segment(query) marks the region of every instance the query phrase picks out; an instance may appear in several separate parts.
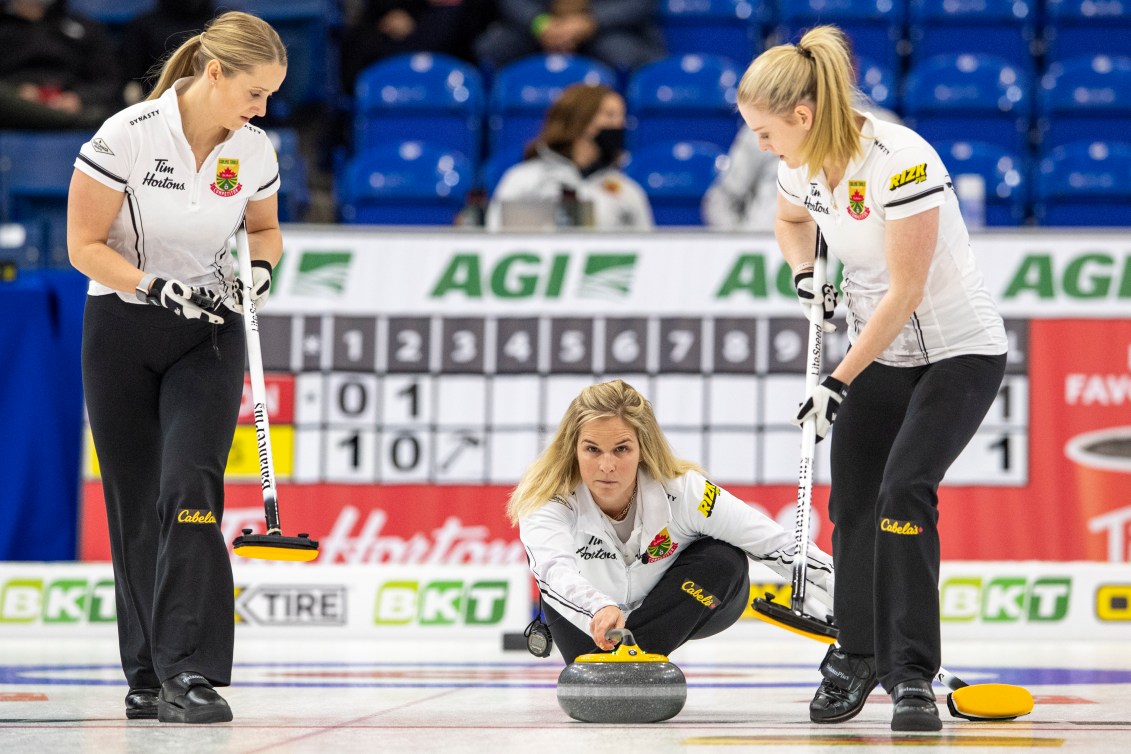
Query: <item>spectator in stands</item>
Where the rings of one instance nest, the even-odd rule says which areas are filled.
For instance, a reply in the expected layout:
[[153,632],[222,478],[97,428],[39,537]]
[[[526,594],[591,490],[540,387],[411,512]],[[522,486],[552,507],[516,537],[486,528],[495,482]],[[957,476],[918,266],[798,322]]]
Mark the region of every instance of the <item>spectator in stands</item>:
[[8,0],[0,13],[0,119],[0,128],[29,129],[95,128],[121,104],[122,79],[113,46],[104,28],[94,22],[67,12],[65,0]]
[[[704,225],[717,230],[773,232],[777,205],[777,177],[780,160],[774,153],[760,150],[756,134],[743,124],[729,150],[727,166],[721,170],[703,198],[701,209]],[[857,105],[858,109],[871,113],[882,120],[902,124],[898,114],[862,99]]]
[[129,103],[140,101],[147,93],[156,77],[159,72],[158,65],[185,40],[199,32],[215,14],[216,4],[211,0],[157,0],[157,6],[149,12],[137,16],[123,28],[121,40],[121,57],[126,79],[126,99]]
[[476,43],[476,52],[481,64],[493,67],[500,67],[523,56],[535,53],[577,53],[592,57],[621,70],[627,71],[662,57],[665,52],[662,36],[654,23],[655,0],[498,0],[500,19],[489,27]]
[[423,52],[441,52],[474,62],[472,47],[476,38],[485,30],[495,14],[494,0],[364,0],[359,19],[346,30],[341,48],[341,67],[343,91],[351,92],[357,77],[365,67],[383,58],[402,53]]
[[526,148],[523,161],[503,174],[488,207],[486,221],[487,229],[496,230],[503,226],[502,203],[510,201],[546,200],[559,202],[559,224],[589,224],[571,213],[571,207],[592,203],[592,226],[602,229],[651,229],[654,224],[651,208],[643,188],[620,170],[618,164],[623,153],[625,102],[618,93],[603,85],[576,84],[565,89],[548,111],[541,132]]

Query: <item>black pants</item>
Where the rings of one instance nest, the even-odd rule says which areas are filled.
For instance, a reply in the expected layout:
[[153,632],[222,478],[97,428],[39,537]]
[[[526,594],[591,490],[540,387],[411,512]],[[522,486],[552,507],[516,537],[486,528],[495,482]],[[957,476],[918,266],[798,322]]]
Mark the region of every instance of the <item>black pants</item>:
[[196,671],[218,686],[230,684],[234,631],[233,577],[227,549],[220,526],[223,510],[223,476],[238,416],[246,351],[241,319],[231,312],[221,327],[183,319],[160,307],[127,304],[114,295],[88,297],[85,310],[82,353],[83,384],[91,429],[99,463],[106,503],[115,582],[118,633],[123,670],[131,688],[152,688],[182,671]]
[[[641,606],[629,614],[626,623],[640,647],[647,652],[666,655],[690,640],[712,636],[735,624],[750,601],[749,567],[747,555],[739,548],[719,540],[704,538],[690,544],[642,602]],[[589,633],[581,631],[543,600],[543,610],[555,644],[568,665],[579,655],[599,651]],[[705,601],[714,602],[714,607],[706,606]],[[701,590],[697,598],[690,593]]]
[[902,681],[932,678],[942,663],[938,587],[940,555],[937,489],[947,470],[970,441],[992,403],[1003,379],[1006,356],[968,356],[952,357],[924,367],[899,368],[873,363],[854,380],[837,416],[831,450],[832,487],[829,501],[835,574],[834,607],[842,648],[853,654],[875,655],[880,682],[888,692]]

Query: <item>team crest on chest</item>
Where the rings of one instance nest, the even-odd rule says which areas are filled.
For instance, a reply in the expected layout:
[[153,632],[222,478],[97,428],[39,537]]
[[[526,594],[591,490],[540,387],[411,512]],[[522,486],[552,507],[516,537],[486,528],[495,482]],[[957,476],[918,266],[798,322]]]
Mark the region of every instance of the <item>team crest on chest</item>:
[[229,158],[219,158],[217,162],[215,182],[210,185],[210,189],[220,197],[230,197],[239,193],[243,186],[239,181],[239,159]]
[[853,219],[862,220],[869,216],[871,209],[865,206],[866,188],[866,181],[854,180],[848,181],[848,213]]

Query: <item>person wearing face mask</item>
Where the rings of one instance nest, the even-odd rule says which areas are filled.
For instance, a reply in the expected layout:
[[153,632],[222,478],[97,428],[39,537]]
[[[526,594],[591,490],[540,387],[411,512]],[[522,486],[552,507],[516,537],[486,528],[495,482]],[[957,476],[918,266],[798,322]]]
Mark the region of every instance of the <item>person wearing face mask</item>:
[[93,129],[122,104],[122,79],[113,44],[102,25],[68,12],[65,0],[6,0],[0,13],[0,110],[0,128],[21,129]]
[[565,89],[548,111],[541,132],[525,149],[523,161],[507,170],[498,183],[487,210],[486,225],[489,230],[501,229],[502,202],[538,200],[592,203],[593,216],[592,227],[604,230],[648,230],[654,227],[653,215],[646,195],[641,186],[622,172],[618,165],[623,152],[625,113],[625,102],[617,92],[603,85],[576,84]]
[[[646,651],[667,655],[688,641],[715,635],[736,622],[750,601],[749,560],[762,563],[789,581],[796,547],[793,534],[711,481],[696,463],[676,457],[665,437],[649,401],[632,386],[620,379],[585,387],[570,404],[548,446],[528,468],[509,498],[506,515],[517,527],[541,595],[542,613],[551,638],[568,664],[579,655],[614,648],[605,636],[608,629],[627,627]],[[811,543],[807,550],[807,612],[828,617],[833,589],[831,558]]]
[[129,689],[125,701],[127,718],[156,718],[163,722],[208,723],[232,721],[232,710],[213,687],[230,685],[234,634],[233,577],[227,544],[222,533],[225,469],[239,413],[246,353],[241,291],[237,289],[228,239],[242,225],[247,227],[252,269],[251,294],[258,310],[265,303],[282,247],[277,211],[280,166],[266,133],[249,122],[266,114],[268,97],[278,91],[286,75],[287,51],[273,27],[249,13],[223,13],[172,53],[150,97],[111,116],[79,152],[69,190],[67,239],[71,264],[90,279],[84,314],[81,362],[85,399],[105,497],[114,574],[120,656]]

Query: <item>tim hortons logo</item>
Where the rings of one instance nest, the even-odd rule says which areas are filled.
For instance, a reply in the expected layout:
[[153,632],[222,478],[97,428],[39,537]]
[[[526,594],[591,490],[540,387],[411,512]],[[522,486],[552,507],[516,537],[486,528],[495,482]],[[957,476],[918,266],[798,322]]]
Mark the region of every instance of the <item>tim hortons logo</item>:
[[883,518],[880,523],[880,530],[890,533],[904,535],[918,535],[923,531],[922,527],[912,522],[902,522],[887,518]]
[[[409,529],[404,536],[384,532],[389,516],[387,512],[377,509],[369,511],[363,520],[363,511],[356,506],[342,506],[328,534],[318,537],[321,563],[371,564],[378,563],[419,565],[493,565],[526,564],[526,554],[519,539],[492,538],[488,527],[483,525],[465,525],[459,517],[449,516],[437,527],[429,530],[422,524],[418,530]],[[244,528],[262,526],[263,509],[228,509],[224,517],[225,541],[231,541]]]
[[213,524],[217,523],[216,519],[211,511],[207,510],[196,510],[182,509],[178,511],[177,520],[178,523],[196,524]]

